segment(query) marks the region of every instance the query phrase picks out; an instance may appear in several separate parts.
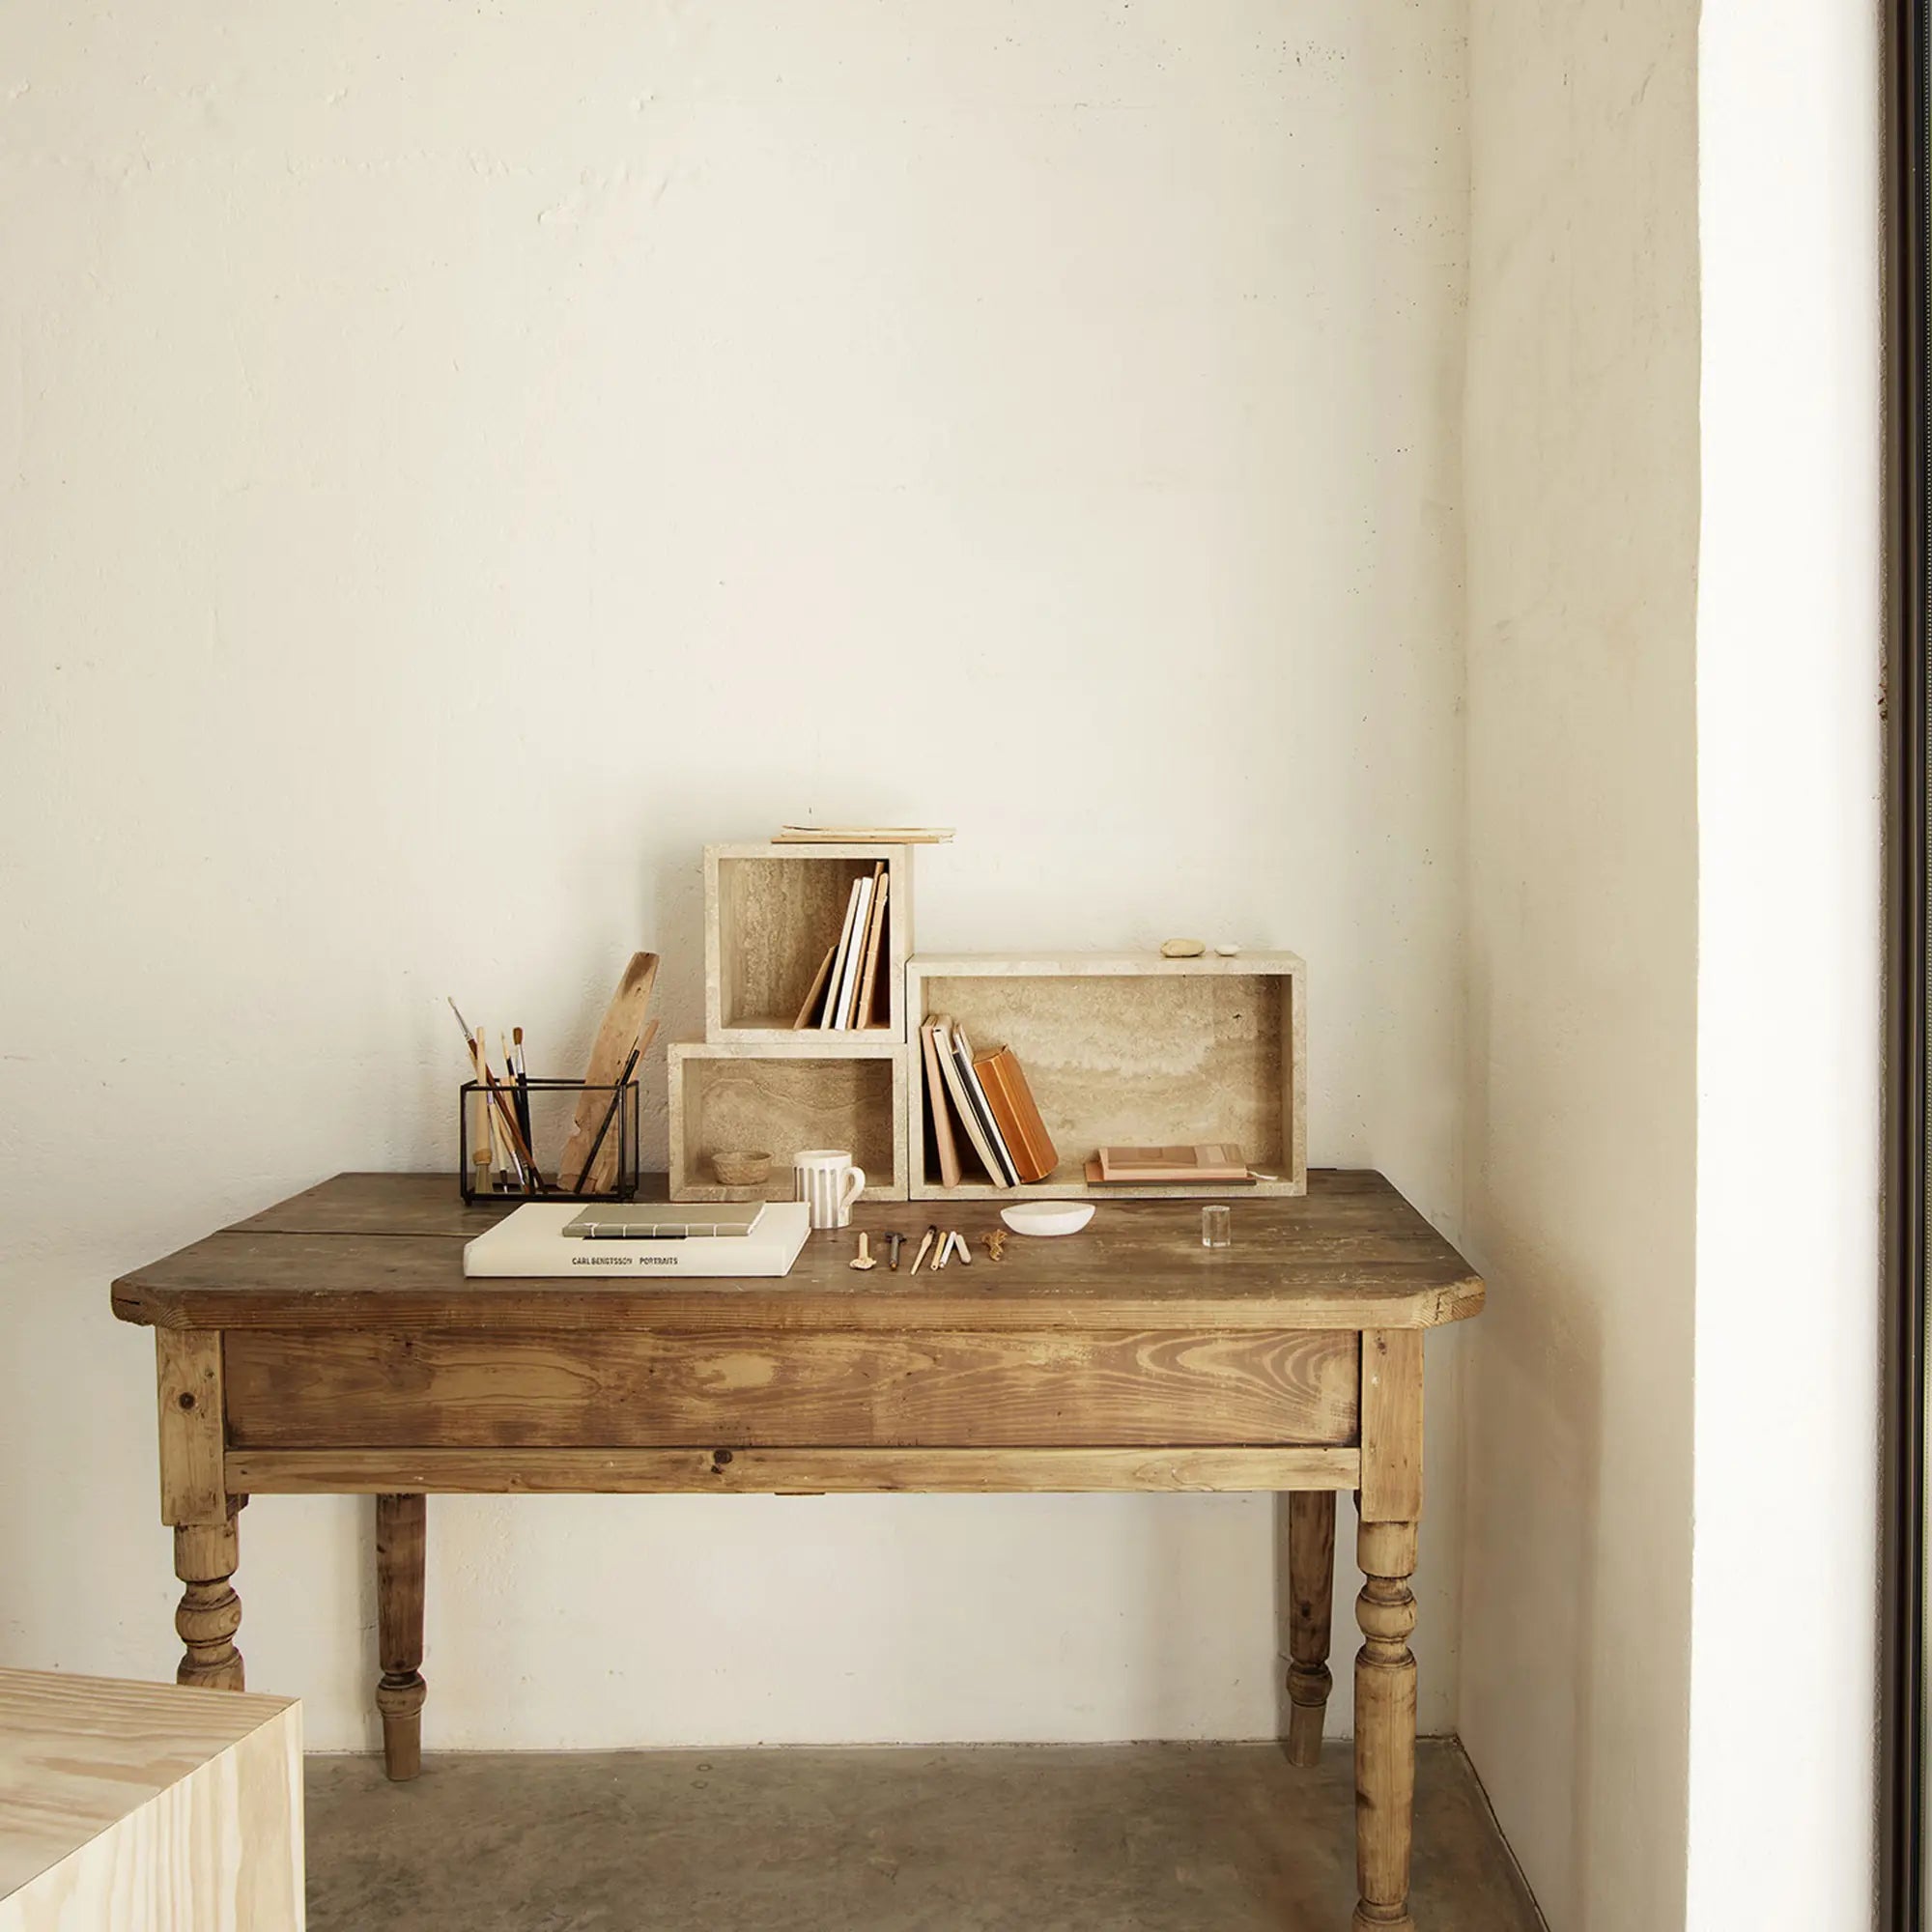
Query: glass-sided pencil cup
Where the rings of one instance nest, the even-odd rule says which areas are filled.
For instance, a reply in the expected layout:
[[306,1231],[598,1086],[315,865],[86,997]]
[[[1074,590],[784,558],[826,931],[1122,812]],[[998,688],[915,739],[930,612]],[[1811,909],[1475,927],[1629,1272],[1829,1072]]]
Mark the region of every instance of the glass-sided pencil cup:
[[521,1081],[465,1082],[459,1092],[459,1181],[464,1202],[520,1199],[627,1201],[636,1198],[639,1185],[640,1088],[636,1078],[622,1084],[533,1078]]

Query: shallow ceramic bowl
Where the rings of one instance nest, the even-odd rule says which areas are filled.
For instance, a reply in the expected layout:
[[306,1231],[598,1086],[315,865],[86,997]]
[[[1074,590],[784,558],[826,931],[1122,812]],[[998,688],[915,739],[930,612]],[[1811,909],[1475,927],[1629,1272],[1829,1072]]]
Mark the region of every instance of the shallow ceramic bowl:
[[712,1163],[719,1181],[725,1186],[748,1186],[759,1184],[768,1179],[772,1164],[772,1154],[768,1151],[734,1150],[714,1152]]
[[1075,1201],[1041,1201],[1019,1204],[1000,1210],[1002,1220],[1011,1231],[1025,1236],[1043,1236],[1069,1235],[1086,1228],[1094,1211],[1094,1203]]

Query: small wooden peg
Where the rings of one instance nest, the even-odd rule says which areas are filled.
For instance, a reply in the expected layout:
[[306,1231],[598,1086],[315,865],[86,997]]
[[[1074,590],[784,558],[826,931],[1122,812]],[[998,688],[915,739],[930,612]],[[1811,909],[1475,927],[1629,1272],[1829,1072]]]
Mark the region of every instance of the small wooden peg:
[[865,1271],[874,1267],[877,1264],[869,1251],[869,1238],[867,1233],[861,1232],[858,1236],[858,1255],[847,1264],[853,1269]]

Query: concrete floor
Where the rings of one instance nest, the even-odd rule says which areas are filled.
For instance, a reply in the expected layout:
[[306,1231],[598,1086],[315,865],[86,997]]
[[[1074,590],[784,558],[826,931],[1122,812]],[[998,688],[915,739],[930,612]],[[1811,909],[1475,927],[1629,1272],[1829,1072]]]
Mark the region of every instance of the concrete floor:
[[[389,1786],[375,1758],[311,1758],[307,1769],[308,1932],[1347,1932],[1354,1897],[1350,1747],[1330,1742],[1318,1772],[1295,1773],[1273,1746],[1155,1746],[453,1755],[431,1759],[414,1784]],[[1412,1910],[1421,1932],[1541,1932],[1466,1761],[1453,1743],[1425,1743],[1420,1753]]]

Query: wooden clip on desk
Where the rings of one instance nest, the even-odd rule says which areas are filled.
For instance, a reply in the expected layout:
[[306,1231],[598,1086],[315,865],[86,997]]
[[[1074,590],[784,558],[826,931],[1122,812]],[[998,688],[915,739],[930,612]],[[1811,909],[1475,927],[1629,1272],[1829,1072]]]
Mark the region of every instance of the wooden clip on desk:
[[[1421,1504],[1424,1330],[1478,1312],[1484,1288],[1464,1263],[1378,1174],[1314,1172],[1306,1198],[1242,1201],[1232,1250],[1203,1250],[1196,1204],[1111,1203],[1082,1237],[1008,1243],[1004,1262],[929,1277],[849,1270],[850,1236],[814,1236],[788,1279],[649,1283],[464,1279],[459,1250],[501,1210],[461,1206],[446,1176],[343,1175],[115,1283],[115,1313],[156,1330],[162,1517],[175,1529],[183,1682],[242,1689],[236,1514],[251,1493],[376,1494],[382,1712],[388,1775],[412,1777],[420,1764],[425,1495],[430,1492],[680,1492],[1265,1491],[1288,1493],[1292,1608],[1289,1756],[1306,1766],[1318,1758],[1326,1700],[1335,1492],[1357,1492],[1361,1646],[1356,1666],[1358,1928],[1406,1928],[1416,1711],[1411,1577]],[[875,1204],[854,1214],[876,1236],[908,1210]]]

